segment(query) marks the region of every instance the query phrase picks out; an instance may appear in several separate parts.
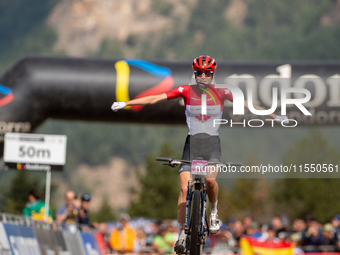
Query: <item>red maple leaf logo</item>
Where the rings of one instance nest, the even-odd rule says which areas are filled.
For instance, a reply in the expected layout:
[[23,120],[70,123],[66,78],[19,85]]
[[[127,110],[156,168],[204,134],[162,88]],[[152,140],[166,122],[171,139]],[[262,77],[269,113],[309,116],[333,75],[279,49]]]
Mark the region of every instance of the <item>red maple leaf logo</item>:
[[211,117],[207,115],[203,115],[202,117],[202,114],[200,114],[194,117],[197,119],[198,119],[198,120],[203,122],[209,120]]

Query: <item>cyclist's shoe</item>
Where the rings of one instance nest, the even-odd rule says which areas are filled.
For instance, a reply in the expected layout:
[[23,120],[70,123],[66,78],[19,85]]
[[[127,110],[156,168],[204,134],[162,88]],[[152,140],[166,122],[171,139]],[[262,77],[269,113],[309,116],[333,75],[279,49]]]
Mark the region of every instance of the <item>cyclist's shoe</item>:
[[215,234],[219,231],[220,228],[218,215],[216,214],[210,214],[209,229],[210,233]]
[[176,253],[177,254],[181,254],[183,253],[185,249],[185,245],[186,243],[185,238],[181,238],[177,240],[175,245],[174,250]]

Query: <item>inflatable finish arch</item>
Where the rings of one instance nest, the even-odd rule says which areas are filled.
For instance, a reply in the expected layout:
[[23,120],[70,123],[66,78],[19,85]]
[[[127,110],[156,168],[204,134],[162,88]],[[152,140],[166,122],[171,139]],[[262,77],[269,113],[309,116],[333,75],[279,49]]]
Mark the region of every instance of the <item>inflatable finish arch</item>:
[[[153,94],[162,93],[184,84],[188,84],[192,75],[191,62],[169,62],[155,61],[151,62],[135,59],[115,60],[71,58],[67,57],[51,57],[29,56],[22,59],[0,76],[0,158],[3,153],[3,136],[5,132],[31,132],[47,118],[78,120],[143,123],[185,124],[183,105],[178,99],[143,107],[134,107],[116,112],[111,111],[110,107],[113,101],[124,101],[138,97]],[[304,87],[311,91],[312,99],[305,105],[313,115],[309,117],[305,116],[295,107],[287,108],[288,116],[298,120],[299,126],[308,125],[338,125],[340,121],[340,60],[332,62],[297,62],[289,63],[285,62],[255,63],[218,63],[216,78],[216,84],[229,83],[239,86],[245,92],[245,87],[250,86],[254,87],[253,102],[264,106],[269,109],[271,105],[271,87],[278,86]],[[223,117],[227,119],[234,118],[232,114],[232,107],[227,107]],[[251,115],[240,116],[245,119],[250,119]],[[272,78],[270,85],[264,78]]]

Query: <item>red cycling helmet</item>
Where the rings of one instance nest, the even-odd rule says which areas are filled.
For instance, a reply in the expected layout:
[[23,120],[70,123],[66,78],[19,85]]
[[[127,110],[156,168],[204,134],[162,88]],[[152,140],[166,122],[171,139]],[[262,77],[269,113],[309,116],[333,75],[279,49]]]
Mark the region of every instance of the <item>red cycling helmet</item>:
[[214,58],[211,57],[207,55],[202,55],[194,59],[193,64],[192,63],[193,70],[198,71],[202,70],[203,71],[215,71],[216,67],[217,69],[217,64]]

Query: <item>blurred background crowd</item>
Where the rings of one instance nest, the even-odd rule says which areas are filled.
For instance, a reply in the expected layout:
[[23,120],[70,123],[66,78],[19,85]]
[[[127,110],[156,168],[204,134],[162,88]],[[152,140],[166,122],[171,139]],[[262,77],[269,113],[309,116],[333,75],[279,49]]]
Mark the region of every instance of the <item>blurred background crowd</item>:
[[[82,227],[87,227],[93,231],[100,246],[107,254],[116,253],[146,253],[171,254],[178,235],[177,226],[177,220],[161,220],[138,217],[131,219],[127,213],[121,213],[117,221],[105,222],[98,223],[90,221],[89,212],[89,206],[91,202],[91,196],[87,194],[77,197],[74,191],[70,190],[65,193],[65,203],[59,206],[55,216],[49,211],[49,222],[53,221],[60,223],[77,224]],[[303,218],[296,218],[291,222],[287,216],[275,216],[268,222],[259,222],[255,219],[249,216],[239,219],[230,219],[225,222],[220,222],[221,226],[219,232],[215,235],[210,235],[204,247],[205,252],[215,254],[229,254],[239,253],[240,243],[241,236],[246,236],[254,238],[261,241],[288,242],[294,245],[294,254],[301,254],[308,252],[340,251],[340,214],[335,216],[327,222],[323,223],[316,219],[311,215],[307,215]],[[37,190],[33,189],[29,192],[28,201],[23,210],[23,215],[36,220],[42,220],[43,218],[45,204],[40,200],[40,196]]]

